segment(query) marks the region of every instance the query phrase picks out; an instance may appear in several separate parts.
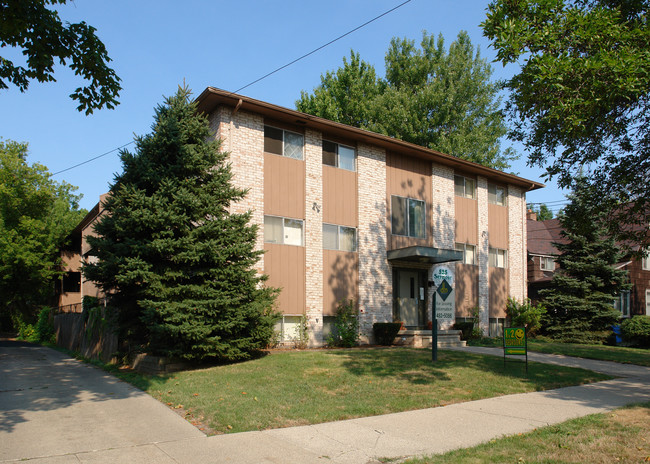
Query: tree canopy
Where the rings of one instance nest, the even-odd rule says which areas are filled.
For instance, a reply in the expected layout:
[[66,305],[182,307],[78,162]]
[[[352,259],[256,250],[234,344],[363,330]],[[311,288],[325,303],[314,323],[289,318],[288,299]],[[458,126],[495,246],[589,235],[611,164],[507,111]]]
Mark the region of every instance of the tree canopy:
[[135,154],[125,150],[120,153],[123,169],[116,177],[104,206],[106,211],[94,228],[99,236],[87,238],[96,261],[84,265],[83,273],[98,284],[109,297],[110,306],[118,310],[122,339],[131,343],[144,344],[149,352],[195,360],[213,358],[240,360],[265,347],[272,337],[275,314],[272,309],[276,291],[264,285],[265,277],[258,275],[254,267],[262,252],[254,250],[258,227],[249,224],[250,214],[229,213],[230,204],[242,199],[246,192],[231,185],[232,176],[227,153],[220,152],[220,143],[212,137],[206,117],[198,113],[187,88],[179,88],[178,92],[156,108],[152,133],[136,138]]
[[442,34],[437,39],[425,32],[418,48],[413,40],[393,38],[385,55],[386,74],[384,78],[378,77],[374,67],[362,59],[358,53],[351,51],[350,60],[343,58],[343,66],[334,72],[329,71],[321,76],[321,84],[310,94],[304,90],[296,104],[297,110],[390,136],[501,170],[507,169],[514,156],[512,149],[501,149],[500,140],[508,132],[500,110],[499,85],[491,80],[492,68],[472,44],[467,32],[461,32],[446,50]]
[[14,84],[22,92],[27,90],[31,80],[42,82],[55,82],[54,71],[55,61],[67,66],[89,83],[74,90],[70,97],[79,103],[77,109],[87,114],[104,107],[111,109],[118,104],[117,98],[121,89],[120,79],[108,65],[111,60],[104,45],[95,33],[96,29],[84,22],[71,24],[63,22],[56,11],[46,6],[66,4],[68,0],[1,0],[0,5],[0,48],[9,47],[22,49],[22,53],[25,57],[25,65],[16,64],[5,57],[0,56],[0,89],[5,89]]
[[26,322],[31,323],[41,305],[51,305],[54,292],[54,280],[61,275],[59,250],[67,236],[87,212],[78,208],[79,196],[73,194],[76,188],[64,182],[60,183],[53,181],[46,167],[36,163],[30,166],[27,162],[28,144],[0,140],[0,296],[0,312],[2,316],[0,323],[7,330],[12,323]]
[[538,221],[542,221],[546,220],[553,219],[554,215],[552,210],[550,210],[546,204],[543,203],[536,207],[533,205],[529,205],[529,209],[536,214]]
[[573,187],[577,178],[584,178],[589,187],[593,202],[610,211],[609,229],[621,238],[634,240],[641,245],[648,244],[647,226],[650,220],[650,184],[647,180],[650,164],[650,34],[648,28],[648,0],[549,0],[542,2],[527,0],[495,0],[488,7],[487,19],[482,25],[485,35],[490,39],[502,64],[519,63],[522,69],[506,83],[511,92],[507,107],[508,116],[514,124],[513,137],[524,144],[529,153],[529,164],[546,168],[547,177],[556,178],[560,187]]

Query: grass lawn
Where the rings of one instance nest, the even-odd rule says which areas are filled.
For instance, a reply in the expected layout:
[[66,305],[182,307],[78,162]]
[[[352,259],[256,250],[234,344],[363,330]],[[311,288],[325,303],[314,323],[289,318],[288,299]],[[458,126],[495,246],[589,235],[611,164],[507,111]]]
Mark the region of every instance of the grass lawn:
[[207,432],[222,433],[258,430],[324,422],[432,407],[502,395],[550,389],[602,380],[610,377],[587,371],[530,362],[527,376],[522,363],[509,363],[505,370],[501,358],[451,351],[439,351],[439,361],[432,366],[430,350],[420,349],[394,348],[387,349],[312,350],[308,351],[278,351],[258,359],[242,363],[181,372],[165,376],[148,376],[124,372],[119,375],[164,403],[183,412],[188,420],[204,424]]
[[[532,351],[544,353],[572,356],[585,358],[646,366],[650,367],[650,349],[632,348],[601,345],[590,345],[563,343],[544,340],[532,339],[528,339],[528,349]],[[502,338],[484,339],[486,338],[468,343],[475,346],[491,346],[502,347]]]
[[650,402],[644,404],[616,410],[611,413],[591,415],[535,430],[529,433],[491,441],[482,445],[422,459],[412,459],[405,462],[409,464],[481,463],[638,463],[650,461]]

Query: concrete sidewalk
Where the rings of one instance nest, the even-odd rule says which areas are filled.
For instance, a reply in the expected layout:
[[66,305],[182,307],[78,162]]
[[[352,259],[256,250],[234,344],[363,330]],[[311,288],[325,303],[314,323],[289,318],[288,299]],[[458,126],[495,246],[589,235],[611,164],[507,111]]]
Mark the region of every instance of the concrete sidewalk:
[[[63,443],[42,458],[29,461],[39,463],[214,463],[351,463],[358,464],[378,462],[378,458],[393,458],[440,453],[453,449],[467,447],[505,435],[515,434],[589,414],[608,411],[630,403],[650,401],[650,368],[613,363],[530,353],[530,360],[587,368],[621,377],[614,380],[583,386],[564,388],[550,391],[513,395],[429,409],[308,426],[207,437],[178,425],[179,417],[158,403],[167,414],[142,418],[152,437],[149,441],[144,437],[131,443],[124,439],[115,446],[90,449]],[[22,453],[24,458],[34,457],[29,443],[23,443],[17,452],[14,438],[0,426],[0,461],[10,461]],[[460,350],[501,356],[500,349],[466,347]],[[123,411],[105,411],[102,417],[121,415]],[[137,395],[137,390],[133,389],[124,400]],[[6,403],[0,403],[0,417],[4,413]],[[13,450],[10,458],[5,457],[6,450]],[[21,412],[29,420],[29,410]],[[127,419],[115,417],[117,423]],[[98,420],[96,427],[101,428],[103,424]],[[2,367],[0,376],[6,372]],[[168,426],[170,433],[164,434]]]

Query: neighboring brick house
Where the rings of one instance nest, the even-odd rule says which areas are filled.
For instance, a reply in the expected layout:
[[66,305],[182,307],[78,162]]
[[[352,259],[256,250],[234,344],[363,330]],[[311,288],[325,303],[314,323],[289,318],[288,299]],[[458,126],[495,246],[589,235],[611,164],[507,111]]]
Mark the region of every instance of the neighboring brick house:
[[[539,300],[539,293],[541,289],[547,288],[555,272],[559,267],[555,260],[559,252],[553,243],[562,243],[566,241],[561,235],[562,228],[558,219],[552,219],[538,222],[534,213],[528,212],[527,218],[528,242],[528,295],[534,302]],[[621,312],[622,317],[628,317],[639,314],[650,314],[650,255],[644,259],[628,258],[622,262],[617,264],[617,268],[627,269],[632,288],[628,291],[623,291],[613,303],[616,309]]]
[[230,153],[234,185],[248,189],[247,198],[231,207],[234,212],[252,210],[252,223],[260,227],[256,247],[265,251],[256,268],[269,276],[268,284],[282,288],[276,307],[284,315],[278,327],[285,341],[294,337],[302,315],[306,316],[312,345],[323,345],[332,325],[338,301],[348,297],[358,303],[362,342],[371,341],[373,323],[400,320],[409,328],[425,328],[431,319],[432,269],[436,263],[461,259],[448,265],[455,271],[455,319],[471,317],[473,308],[480,307],[480,327],[487,333],[497,334],[505,319],[505,305],[508,295],[521,301],[527,296],[526,265],[526,192],[544,185],[399,140],[209,87],[197,99],[198,109],[207,115],[216,138],[222,139],[221,149]]

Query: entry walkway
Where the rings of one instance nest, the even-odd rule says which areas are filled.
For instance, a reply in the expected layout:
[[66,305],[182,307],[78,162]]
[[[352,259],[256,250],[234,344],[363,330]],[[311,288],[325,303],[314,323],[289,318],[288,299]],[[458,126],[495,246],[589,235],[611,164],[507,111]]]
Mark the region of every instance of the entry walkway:
[[[608,411],[630,403],[650,401],[650,368],[550,355],[530,353],[529,360],[587,368],[621,377],[610,381],[543,392],[513,395],[429,409],[308,426],[206,437],[174,413],[147,395],[97,370],[42,347],[15,347],[0,342],[0,463],[27,459],[32,463],[252,463],[352,463],[356,464],[375,463],[381,459],[441,453],[453,449],[467,447],[505,435],[515,434],[589,414]],[[501,349],[466,347],[457,350],[501,355]]]

